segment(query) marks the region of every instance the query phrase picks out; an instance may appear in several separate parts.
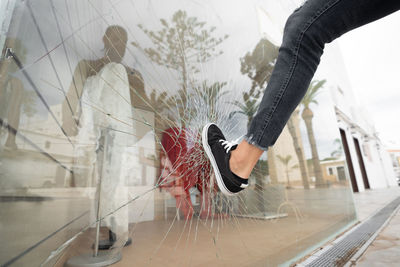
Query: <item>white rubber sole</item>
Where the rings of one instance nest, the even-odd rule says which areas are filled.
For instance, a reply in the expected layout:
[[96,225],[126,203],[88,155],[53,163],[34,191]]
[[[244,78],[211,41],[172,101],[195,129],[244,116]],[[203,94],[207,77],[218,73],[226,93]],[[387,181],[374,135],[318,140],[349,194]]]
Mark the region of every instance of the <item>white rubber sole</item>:
[[207,132],[208,134],[208,128],[212,125],[216,125],[213,123],[208,123],[203,127],[202,134],[202,143],[206,153],[211,162],[218,186],[221,192],[226,195],[231,196],[238,194],[230,191],[226,188],[218,168],[218,166],[213,155],[210,147],[208,143]]

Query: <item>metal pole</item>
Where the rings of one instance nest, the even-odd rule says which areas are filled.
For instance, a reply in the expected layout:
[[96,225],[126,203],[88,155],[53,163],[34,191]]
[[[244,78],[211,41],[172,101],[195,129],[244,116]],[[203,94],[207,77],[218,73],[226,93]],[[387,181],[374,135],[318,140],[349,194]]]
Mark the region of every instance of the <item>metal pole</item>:
[[101,197],[101,182],[104,176],[106,169],[103,167],[106,160],[107,150],[109,142],[109,133],[110,129],[108,128],[102,131],[102,136],[104,137],[103,142],[99,144],[99,149],[103,148],[103,154],[99,163],[101,167],[101,172],[97,185],[97,191],[96,224],[96,229],[94,249],[94,254],[86,254],[80,255],[76,257],[70,258],[64,265],[64,267],[97,267],[108,266],[117,262],[121,260],[122,256],[120,252],[115,254],[109,251],[109,250],[99,253],[98,247],[99,243],[100,219],[101,219],[100,213]]

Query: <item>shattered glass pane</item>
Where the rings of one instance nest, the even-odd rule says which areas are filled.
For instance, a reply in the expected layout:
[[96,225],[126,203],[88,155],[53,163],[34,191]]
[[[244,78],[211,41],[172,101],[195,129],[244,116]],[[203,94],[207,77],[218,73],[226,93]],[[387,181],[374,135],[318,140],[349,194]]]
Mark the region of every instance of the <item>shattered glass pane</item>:
[[241,140],[255,114],[276,61],[285,20],[300,1],[220,1],[104,0],[72,1],[51,0],[47,1],[16,1],[4,45],[0,70],[0,150],[1,234],[0,264],[24,266],[59,266],[77,259],[90,260],[95,255],[111,262],[120,260],[116,266],[220,266],[263,266],[288,265],[353,224],[356,219],[351,190],[333,107],[328,88],[335,84],[335,76],[328,71],[317,74],[311,85],[316,93],[308,95],[293,114],[277,142],[260,159],[250,178],[250,186],[237,196],[227,197],[219,192],[211,166],[201,146],[201,129],[207,122],[217,122],[229,140]]

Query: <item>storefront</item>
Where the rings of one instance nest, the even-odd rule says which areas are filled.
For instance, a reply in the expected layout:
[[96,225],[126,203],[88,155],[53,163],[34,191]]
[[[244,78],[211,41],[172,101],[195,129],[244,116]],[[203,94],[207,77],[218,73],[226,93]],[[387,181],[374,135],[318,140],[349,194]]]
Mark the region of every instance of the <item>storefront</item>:
[[61,266],[87,254],[88,261],[93,254],[93,247],[108,248],[97,255],[104,260],[119,261],[118,266],[225,266],[263,266],[288,265],[344,231],[357,221],[347,169],[344,162],[340,162],[340,178],[326,179],[331,173],[323,174],[324,162],[336,148],[335,142],[340,136],[328,86],[330,77],[320,77],[327,80],[313,100],[319,104],[301,104],[291,118],[277,142],[259,161],[250,179],[250,188],[234,197],[227,197],[218,192],[210,165],[201,146],[200,133],[204,124],[215,120],[232,140],[243,136],[261,98],[275,63],[285,19],[301,1],[189,1],[179,0],[167,1],[95,0],[9,1],[2,2],[2,56],[0,68],[0,206],[1,234],[0,264],[7,266]]

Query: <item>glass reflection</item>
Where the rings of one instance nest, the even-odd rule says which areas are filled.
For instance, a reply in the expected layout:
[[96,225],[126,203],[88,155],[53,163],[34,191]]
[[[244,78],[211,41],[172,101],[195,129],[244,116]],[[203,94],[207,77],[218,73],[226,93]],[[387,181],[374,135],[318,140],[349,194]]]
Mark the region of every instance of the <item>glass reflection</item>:
[[[4,131],[1,127],[2,138],[7,138],[3,146],[9,149],[13,150],[17,149],[15,138],[16,134],[15,133],[19,128],[21,108],[22,108],[24,102],[24,108],[23,112],[30,113],[32,108],[32,97],[29,93],[24,95],[24,85],[18,77],[14,77],[17,71],[17,67],[10,58],[6,58],[2,63],[1,68],[1,78],[0,85],[1,83],[0,100],[0,117],[11,127],[8,127],[8,131]],[[26,53],[26,49],[20,40],[15,38],[7,38],[4,46],[18,52],[23,60]],[[6,54],[5,48],[2,54]]]
[[[1,136],[0,155],[2,236],[14,246],[1,247],[0,263],[62,265],[70,259],[93,251],[96,239],[96,222],[101,222],[99,247],[109,259],[122,252],[121,266],[142,265],[268,265],[286,264],[344,229],[355,221],[355,212],[340,144],[335,141],[339,136],[328,90],[330,77],[319,78],[312,82],[307,95],[293,114],[278,141],[261,158],[251,176],[249,188],[238,196],[227,198],[218,191],[211,168],[201,146],[200,132],[205,122],[216,121],[231,139],[242,138],[255,114],[275,64],[278,51],[279,21],[289,14],[292,3],[288,0],[276,5],[272,1],[226,2],[172,1],[167,7],[163,1],[52,1],[47,2],[17,1],[3,54],[11,47],[12,56],[1,62],[0,98]],[[266,30],[259,28],[260,22],[266,23]],[[21,231],[33,223],[38,226]],[[13,244],[15,237],[24,242]]]

